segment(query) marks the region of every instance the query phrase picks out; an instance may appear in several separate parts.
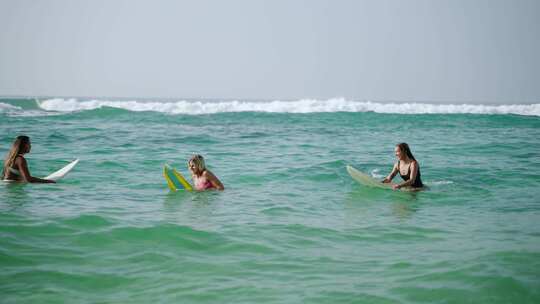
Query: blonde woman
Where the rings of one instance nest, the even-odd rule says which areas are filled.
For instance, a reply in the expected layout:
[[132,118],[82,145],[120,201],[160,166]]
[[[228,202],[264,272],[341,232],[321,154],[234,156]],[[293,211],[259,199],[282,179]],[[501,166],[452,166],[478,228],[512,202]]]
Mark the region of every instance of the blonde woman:
[[14,142],[11,149],[8,154],[4,162],[3,173],[3,179],[9,181],[22,181],[32,183],[55,183],[55,181],[43,179],[31,176],[24,155],[30,152],[31,148],[30,138],[27,136],[18,136]]
[[188,161],[188,167],[191,172],[195,190],[202,191],[210,189],[224,190],[224,186],[216,176],[210,171],[206,168],[204,158],[200,155],[195,155]]

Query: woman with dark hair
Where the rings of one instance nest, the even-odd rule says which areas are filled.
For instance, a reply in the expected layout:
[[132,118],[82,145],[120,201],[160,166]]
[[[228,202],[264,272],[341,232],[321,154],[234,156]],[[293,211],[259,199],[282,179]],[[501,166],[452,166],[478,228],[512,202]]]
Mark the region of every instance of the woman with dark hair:
[[33,183],[55,183],[55,181],[43,179],[31,176],[27,164],[24,154],[29,153],[31,149],[30,137],[26,136],[18,136],[14,142],[11,149],[8,153],[4,163],[2,176],[5,181],[23,181]]
[[418,163],[414,157],[407,143],[401,143],[395,146],[395,154],[398,160],[394,166],[391,172],[382,182],[385,183],[390,183],[395,176],[398,172],[404,181],[404,182],[396,184],[392,186],[394,190],[399,189],[403,187],[409,187],[413,190],[420,190],[423,186],[421,179],[420,169]]

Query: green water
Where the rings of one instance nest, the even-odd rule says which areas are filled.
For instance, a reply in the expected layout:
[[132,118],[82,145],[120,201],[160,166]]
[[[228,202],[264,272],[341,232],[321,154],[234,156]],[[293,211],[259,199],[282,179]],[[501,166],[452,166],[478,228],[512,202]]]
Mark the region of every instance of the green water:
[[[43,111],[27,101],[14,104],[23,110],[0,112],[0,154],[4,157],[16,135],[30,135],[33,147],[27,157],[32,175],[45,176],[78,157],[82,161],[65,179],[55,185],[0,184],[0,303],[439,303],[540,303],[540,117],[518,115],[341,113],[264,113],[248,112],[189,115],[105,108],[62,113]],[[423,180],[431,190],[413,194],[366,188],[354,182],[344,169],[348,163],[379,178],[389,173],[394,161],[394,144],[407,141],[420,164]],[[187,174],[186,162],[192,153],[204,154],[208,166],[226,186],[225,192],[170,193],[160,172],[164,163],[169,163]]]

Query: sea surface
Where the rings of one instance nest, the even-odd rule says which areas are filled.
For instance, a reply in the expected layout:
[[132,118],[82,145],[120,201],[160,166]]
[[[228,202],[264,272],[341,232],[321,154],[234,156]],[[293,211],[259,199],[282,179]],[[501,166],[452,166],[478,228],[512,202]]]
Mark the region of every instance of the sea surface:
[[[76,168],[57,184],[0,184],[0,303],[540,303],[540,105],[488,105],[362,102],[343,99],[286,101],[97,99],[43,98],[4,98],[0,100],[0,153],[3,159],[16,135],[25,134],[32,138],[32,152],[26,156],[32,175],[45,176],[78,157],[80,161]],[[394,146],[406,141],[419,162],[423,180],[430,190],[414,193],[367,188],[351,180],[344,167],[349,164],[380,179],[389,173],[395,160]],[[208,166],[227,188],[222,192],[169,192],[162,174],[163,165],[167,162],[188,176],[186,162],[193,153],[203,154]]]

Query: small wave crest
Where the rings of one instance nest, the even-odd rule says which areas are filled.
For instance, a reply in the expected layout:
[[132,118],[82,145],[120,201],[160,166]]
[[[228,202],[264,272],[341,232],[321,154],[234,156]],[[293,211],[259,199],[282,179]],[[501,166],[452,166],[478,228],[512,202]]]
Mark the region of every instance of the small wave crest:
[[22,108],[5,103],[1,103],[0,101],[0,113],[10,112],[21,111],[22,111]]
[[454,184],[454,182],[452,181],[447,181],[444,180],[440,181],[433,181],[426,183],[432,186],[447,185]]
[[38,101],[38,106],[45,111],[68,112],[91,110],[107,107],[119,108],[130,111],[147,111],[174,114],[185,114],[192,115],[239,112],[295,113],[351,112],[370,112],[394,114],[510,114],[534,116],[540,116],[540,104],[520,105],[501,105],[445,104],[409,103],[383,103],[367,101],[352,101],[341,98],[323,100],[305,99],[293,101],[240,101],[236,100],[230,101],[189,101],[183,100],[171,102],[151,101],[128,101],[96,100],[80,101],[74,98],[70,99],[57,98]]
[[44,116],[57,115],[57,113],[50,112],[44,111],[41,109],[30,109],[23,107],[21,107],[7,103],[4,103],[0,102],[0,113],[4,113],[8,116],[13,117],[29,117]]

